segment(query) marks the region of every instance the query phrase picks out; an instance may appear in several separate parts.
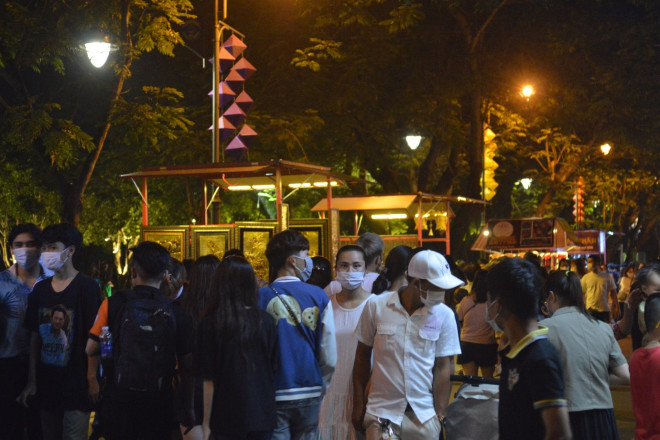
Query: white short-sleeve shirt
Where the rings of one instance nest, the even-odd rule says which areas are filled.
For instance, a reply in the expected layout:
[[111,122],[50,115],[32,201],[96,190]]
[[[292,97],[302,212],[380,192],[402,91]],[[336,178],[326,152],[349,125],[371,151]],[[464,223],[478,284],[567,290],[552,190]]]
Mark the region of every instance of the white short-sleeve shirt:
[[453,312],[444,303],[429,309],[425,306],[416,310],[411,317],[401,304],[398,292],[385,292],[368,302],[365,307],[355,332],[357,339],[364,344],[373,348],[373,364],[366,412],[377,417],[385,418],[396,424],[401,425],[406,406],[410,405],[422,424],[435,416],[434,399],[432,392],[433,368],[436,357],[454,356],[461,353],[457,327]]

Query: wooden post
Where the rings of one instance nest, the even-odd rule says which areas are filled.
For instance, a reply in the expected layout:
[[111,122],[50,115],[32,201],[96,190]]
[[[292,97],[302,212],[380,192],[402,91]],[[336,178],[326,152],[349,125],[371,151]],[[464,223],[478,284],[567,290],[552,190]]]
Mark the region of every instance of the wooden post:
[[422,201],[423,201],[421,193],[418,193],[417,200],[418,200],[417,219],[417,236],[418,246],[421,247],[422,245],[422,224],[423,220],[422,215],[423,215],[422,208]]
[[204,221],[203,225],[208,225],[208,185],[206,180],[204,180],[203,183],[203,191]]
[[450,255],[450,223],[451,219],[450,214],[450,204],[448,200],[446,202],[446,210],[447,216],[445,237],[446,249],[446,255]]
[[281,209],[282,207],[282,191],[281,172],[279,162],[276,166],[275,175],[276,199],[276,212],[277,228],[277,232],[281,232],[283,229],[283,222]]
[[148,226],[148,210],[147,179],[148,178],[144,177],[142,179],[142,189],[141,187],[142,193],[142,226]]

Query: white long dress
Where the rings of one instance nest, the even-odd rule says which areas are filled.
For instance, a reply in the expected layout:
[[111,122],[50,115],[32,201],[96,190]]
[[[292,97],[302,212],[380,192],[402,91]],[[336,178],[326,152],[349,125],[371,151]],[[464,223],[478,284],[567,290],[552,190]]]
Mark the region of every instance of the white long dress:
[[351,422],[353,394],[352,379],[352,373],[357,343],[354,332],[366,303],[376,295],[370,295],[362,304],[352,309],[345,309],[338,304],[335,293],[330,298],[332,304],[335,328],[337,351],[337,364],[327,392],[322,401],[319,414],[318,438],[322,440],[353,440],[364,439],[363,435],[355,431]]

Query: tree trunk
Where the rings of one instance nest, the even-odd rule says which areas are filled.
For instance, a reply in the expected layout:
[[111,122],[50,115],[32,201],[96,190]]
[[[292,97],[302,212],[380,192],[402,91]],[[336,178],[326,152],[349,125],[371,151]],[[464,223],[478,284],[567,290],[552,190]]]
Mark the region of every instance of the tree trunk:
[[550,183],[550,187],[537,207],[535,214],[538,217],[543,217],[550,203],[556,195],[556,194],[569,177],[577,170],[577,164],[571,164],[573,165],[566,164],[555,176],[555,181]]

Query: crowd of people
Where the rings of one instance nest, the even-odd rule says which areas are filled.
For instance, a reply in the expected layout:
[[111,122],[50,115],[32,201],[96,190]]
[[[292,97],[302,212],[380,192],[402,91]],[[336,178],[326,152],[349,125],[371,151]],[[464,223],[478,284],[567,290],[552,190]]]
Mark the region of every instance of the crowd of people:
[[[636,421],[635,439],[653,439],[660,434],[660,263],[623,266],[619,272],[602,266],[599,255],[559,262],[558,269],[548,272],[534,254],[458,266],[452,259],[430,249],[396,246],[385,255],[385,243],[377,234],[365,233],[353,244],[340,248],[333,263],[320,256],[309,257],[309,241],[300,233],[290,229],[274,235],[265,249],[270,271],[268,280],[261,280],[239,249],[227,251],[222,257],[201,256],[187,268],[158,243],[144,241],[132,249],[131,287],[104,298],[98,283],[77,270],[72,259],[82,246],[82,235],[72,224],[56,224],[41,230],[33,224],[16,225],[8,237],[15,264],[0,274],[0,440],[105,438],[109,440],[154,439],[439,439],[444,429],[454,372],[499,380],[498,412],[492,416],[500,439],[618,439],[618,433],[609,386],[630,383]],[[634,352],[629,365],[616,340],[632,334]],[[88,436],[93,411],[94,429]]]

